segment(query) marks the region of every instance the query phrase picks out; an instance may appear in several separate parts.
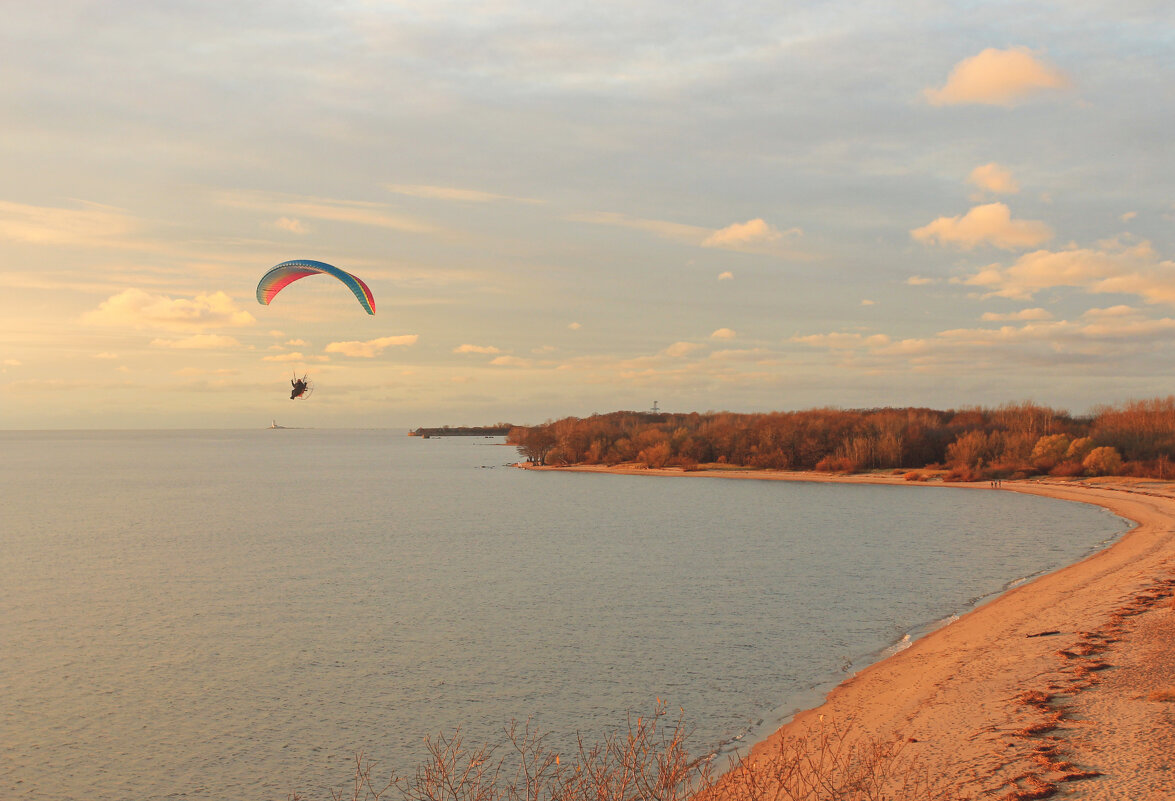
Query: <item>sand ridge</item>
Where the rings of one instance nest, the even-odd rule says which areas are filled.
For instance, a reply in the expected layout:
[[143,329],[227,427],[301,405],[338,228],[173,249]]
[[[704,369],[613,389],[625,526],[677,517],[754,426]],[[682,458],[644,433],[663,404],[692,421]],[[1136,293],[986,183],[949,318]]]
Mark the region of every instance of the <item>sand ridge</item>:
[[996,489],[987,481],[969,484],[906,482],[899,476],[874,474],[846,476],[778,471],[693,471],[592,467],[552,468],[635,474],[882,484],[1020,492],[1100,505],[1139,524],[1111,547],[1006,592],[839,684],[819,707],[802,712],[751,751],[743,769],[751,769],[786,738],[812,736],[831,724],[848,728],[857,736],[883,741],[897,739],[929,770],[964,781],[965,794],[974,798],[1175,799],[1175,533],[1175,483],[1119,479],[1005,481]]

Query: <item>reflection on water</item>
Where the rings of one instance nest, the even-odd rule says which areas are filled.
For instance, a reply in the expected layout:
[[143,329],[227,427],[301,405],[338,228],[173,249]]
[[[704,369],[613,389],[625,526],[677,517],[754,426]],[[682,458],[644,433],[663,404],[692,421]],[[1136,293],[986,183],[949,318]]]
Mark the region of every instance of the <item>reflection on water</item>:
[[282,799],[292,789],[319,795],[347,780],[352,753],[362,748],[385,768],[411,769],[421,757],[423,736],[460,728],[469,742],[495,738],[510,718],[528,718],[567,741],[578,731],[593,737],[662,697],[695,722],[697,750],[729,741],[805,692],[896,642],[909,630],[960,609],[1014,580],[1073,560],[1125,527],[1122,521],[1089,507],[1005,493],[694,479],[670,480],[512,470],[513,450],[488,439],[414,439],[389,431],[264,430],[243,432],[1,432],[0,526],[0,745],[0,797],[18,799]]

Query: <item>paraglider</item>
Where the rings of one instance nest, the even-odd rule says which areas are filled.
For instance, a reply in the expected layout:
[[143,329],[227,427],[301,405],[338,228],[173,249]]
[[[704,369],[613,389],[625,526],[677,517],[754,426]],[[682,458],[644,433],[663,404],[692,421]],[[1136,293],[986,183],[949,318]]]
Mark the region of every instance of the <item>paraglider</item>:
[[294,377],[291,381],[292,390],[291,391],[290,399],[307,399],[313,392],[313,386],[309,379],[307,374],[299,379],[295,371]]
[[273,299],[280,291],[291,283],[304,277],[323,274],[335,277],[350,289],[368,314],[374,315],[375,309],[374,298],[369,288],[361,279],[334,266],[323,262],[305,259],[285,261],[270,269],[261,279],[256,290],[257,301],[263,305],[269,305]]

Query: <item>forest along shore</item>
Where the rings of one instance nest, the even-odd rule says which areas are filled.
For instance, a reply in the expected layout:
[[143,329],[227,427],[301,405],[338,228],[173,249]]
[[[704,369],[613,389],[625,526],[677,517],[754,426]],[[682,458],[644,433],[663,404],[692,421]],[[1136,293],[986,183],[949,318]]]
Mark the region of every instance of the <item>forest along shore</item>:
[[963,782],[965,797],[1014,799],[1061,797],[1077,799],[1175,798],[1175,594],[1175,482],[1121,478],[1003,481],[996,491],[988,481],[966,484],[910,483],[897,476],[873,474],[847,475],[750,470],[683,470],[590,466],[551,468],[520,464],[529,469],[598,472],[640,475],[881,484],[1027,493],[1099,505],[1139,524],[1115,544],[1072,565],[1012,589],[838,685],[821,706],[803,712],[754,748],[741,769],[753,771],[789,738],[813,737],[832,726],[849,731],[851,738],[903,743],[904,752],[932,774]]

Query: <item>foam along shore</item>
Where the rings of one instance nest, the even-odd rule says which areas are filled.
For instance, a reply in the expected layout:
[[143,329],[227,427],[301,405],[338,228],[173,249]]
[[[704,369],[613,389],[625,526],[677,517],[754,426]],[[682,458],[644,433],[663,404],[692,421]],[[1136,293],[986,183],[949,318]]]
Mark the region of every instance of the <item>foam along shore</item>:
[[964,782],[965,795],[978,798],[1175,799],[1175,528],[1175,483],[1136,479],[1036,480],[952,484],[907,482],[898,476],[872,474],[844,476],[776,471],[701,470],[684,474],[681,470],[584,466],[548,469],[664,476],[720,476],[725,478],[882,484],[1019,492],[1099,505],[1138,524],[1115,544],[1072,565],[1017,586],[842,682],[817,707],[802,712],[752,749],[742,769],[753,770],[787,738],[806,738],[831,725],[877,741],[903,740],[904,749],[932,773]]

